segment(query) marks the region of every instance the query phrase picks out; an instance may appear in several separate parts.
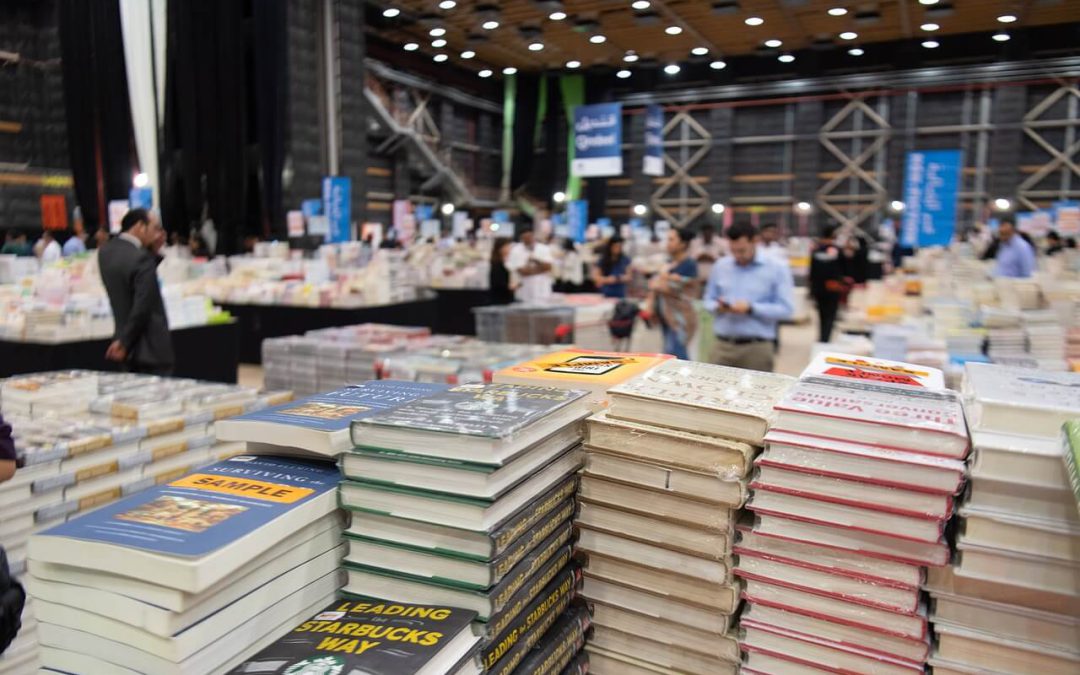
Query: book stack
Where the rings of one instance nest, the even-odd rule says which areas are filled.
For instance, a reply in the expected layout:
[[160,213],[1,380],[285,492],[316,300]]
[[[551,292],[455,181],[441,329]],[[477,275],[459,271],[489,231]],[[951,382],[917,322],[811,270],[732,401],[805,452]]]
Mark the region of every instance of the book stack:
[[340,524],[335,497],[338,473],[334,465],[286,458],[239,455],[132,496],[30,537],[27,588],[33,602],[41,665],[45,670],[85,674],[178,673],[195,675],[228,669],[273,641],[281,633],[332,601],[340,585]]
[[942,371],[904,363],[836,354],[821,354],[776,407],[776,423],[765,438],[766,450],[757,460],[748,506],[755,514],[753,524],[739,527],[737,575],[744,579],[747,604],[740,619],[746,660],[743,673],[826,672],[922,673],[930,651],[926,609],[919,594],[926,567],[947,565],[950,550],[942,535],[953,508],[953,496],[962,486],[969,444],[959,395],[943,389]]
[[928,579],[937,644],[932,662],[935,673],[1074,673],[1080,670],[1080,516],[1066,469],[1064,446],[1071,448],[1071,437],[1062,435],[1062,425],[1080,417],[1080,375],[968,363],[963,387],[974,450],[970,471],[970,491],[959,511],[956,565],[931,572]]
[[98,374],[92,371],[74,370],[64,370],[16,377],[5,380],[0,387],[0,404],[6,416],[18,415],[26,417],[51,413],[61,413],[69,412],[72,406],[95,397],[98,393],[99,381]]
[[739,648],[731,623],[740,601],[740,586],[732,574],[733,530],[747,493],[746,477],[775,405],[794,381],[790,377],[668,359],[636,378],[609,390],[610,408],[588,419],[585,472],[580,481],[579,546],[586,560],[583,594],[593,606],[594,636],[588,647],[594,673],[686,673],[708,675],[738,672]]
[[[581,465],[581,421],[587,415],[586,392],[519,385],[480,384],[453,386],[380,414],[356,420],[351,431],[355,449],[342,457],[341,503],[353,516],[346,532],[348,581],[344,592],[351,598],[376,598],[389,602],[460,608],[476,613],[482,643],[479,662],[488,673],[558,672],[574,659],[589,623],[571,606],[581,575],[572,562],[572,519],[578,471]],[[544,662],[544,669],[524,670],[537,660]]]

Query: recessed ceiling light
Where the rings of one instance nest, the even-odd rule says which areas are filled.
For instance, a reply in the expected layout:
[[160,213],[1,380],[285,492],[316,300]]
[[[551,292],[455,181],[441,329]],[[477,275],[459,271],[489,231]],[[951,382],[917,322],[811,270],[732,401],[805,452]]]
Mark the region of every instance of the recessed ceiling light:
[[795,61],[795,56],[791,54],[782,54],[778,56],[778,60],[783,63],[790,63]]
[[839,34],[839,38],[843,40],[853,40],[858,38],[858,33],[851,31],[846,31]]
[[672,63],[665,66],[664,68],[664,72],[669,75],[676,75],[681,71],[681,67],[677,64]]
[[995,33],[991,38],[996,41],[1001,42],[1010,41],[1011,37],[1007,32],[1002,31]]
[[401,14],[401,10],[397,8],[393,7],[388,7],[383,12],[383,16],[387,18],[395,18]]
[[929,6],[933,5],[938,4],[939,0],[918,0],[921,5]]
[[782,40],[776,39],[769,39],[764,42],[764,46],[771,48],[777,48],[783,45]]
[[563,20],[567,18],[567,13],[560,11],[555,11],[550,14],[548,18],[553,21],[559,21]]
[[435,48],[441,48],[446,46],[447,42],[445,39],[440,38],[432,41],[431,46]]
[[589,37],[589,41],[594,44],[601,44],[606,42],[606,37],[600,34],[596,34]]
[[529,44],[528,49],[535,52],[544,50],[544,44],[539,42],[536,42]]
[[484,22],[481,27],[486,30],[493,30],[499,27],[499,22],[494,20],[489,20]]
[[755,16],[752,16],[745,19],[744,22],[746,25],[753,26],[759,26],[765,23],[763,18]]
[[683,31],[682,27],[678,26],[669,26],[665,29],[665,33],[669,35],[680,35]]
[[1010,14],[1004,14],[997,17],[997,21],[1001,23],[1012,23],[1018,20],[1017,16]]
[[710,68],[716,70],[721,70],[726,68],[726,62],[719,60],[715,60],[710,63]]
[[447,10],[451,10],[457,6],[457,2],[454,0],[442,0],[438,5],[440,9]]
[[936,31],[940,29],[940,25],[936,23],[925,23],[920,26],[921,30],[925,31],[930,32]]
[[632,4],[632,8],[636,10],[644,10],[649,8],[651,4],[648,0],[635,0]]
[[939,48],[940,44],[938,41],[933,40],[927,40],[922,43],[922,47],[929,49]]
[[433,28],[429,31],[429,35],[433,37],[440,37],[444,36],[447,32],[445,28],[439,27],[435,27],[437,28]]
[[852,56],[861,56],[865,53],[863,49],[858,47],[855,47],[848,50],[848,54]]
[[511,66],[503,69],[503,71],[502,71],[504,75],[513,75],[517,73],[517,68]]
[[644,204],[637,204],[632,207],[632,213],[638,216],[642,216],[646,214],[649,208]]
[[723,213],[727,209],[723,203],[718,202],[711,205],[711,209],[713,213],[719,215]]
[[831,16],[837,17],[846,15],[849,11],[843,7],[833,7],[826,12]]
[[436,62],[444,62],[448,60],[448,55],[442,53],[434,55],[433,60]]
[[478,72],[478,76],[482,78],[488,78],[493,75],[493,71],[489,69],[485,69]]
[[415,51],[419,49],[419,44],[413,42],[409,42],[411,43],[407,43],[402,47],[406,51]]
[[461,58],[466,60],[471,59],[475,57],[475,52],[471,50],[467,50],[460,54]]
[[569,69],[576,69],[581,66],[581,62],[576,60],[573,60],[566,62],[565,67]]
[[626,69],[622,69],[617,72],[616,76],[621,79],[626,79],[631,77],[631,71]]
[[703,56],[709,54],[709,49],[705,47],[696,47],[691,50],[691,54],[695,56]]
[[635,53],[631,51],[626,53],[623,58],[623,61],[629,63],[637,62],[639,60],[639,56]]

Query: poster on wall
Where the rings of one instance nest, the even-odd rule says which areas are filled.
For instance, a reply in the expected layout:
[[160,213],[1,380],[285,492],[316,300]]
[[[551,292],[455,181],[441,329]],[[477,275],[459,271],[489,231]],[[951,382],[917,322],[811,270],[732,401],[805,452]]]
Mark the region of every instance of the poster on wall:
[[111,234],[119,234],[121,230],[121,221],[129,209],[129,202],[126,200],[112,200],[108,202],[108,210],[109,230]]
[[1054,204],[1056,229],[1062,237],[1076,237],[1080,236],[1080,202],[1072,201],[1061,201]]
[[578,106],[574,110],[574,134],[575,156],[571,165],[572,175],[580,177],[615,176],[623,174],[622,143],[622,106],[619,102]]
[[905,171],[904,196],[905,207],[901,241],[906,246],[947,246],[953,238],[956,226],[962,155],[960,149],[918,151],[908,152]]
[[52,195],[40,195],[40,202],[43,230],[62,231],[68,229],[68,217],[66,207],[66,201],[64,195]]
[[586,233],[588,222],[588,200],[573,200],[566,203],[566,213],[568,236],[578,243],[584,243],[586,240]]
[[327,220],[326,243],[333,243],[349,241],[352,237],[351,226],[351,179],[347,177],[333,176],[323,178],[323,210]]
[[657,104],[651,104],[646,107],[645,120],[645,152],[643,160],[643,174],[650,176],[664,176],[663,148],[663,137],[664,119],[663,108]]

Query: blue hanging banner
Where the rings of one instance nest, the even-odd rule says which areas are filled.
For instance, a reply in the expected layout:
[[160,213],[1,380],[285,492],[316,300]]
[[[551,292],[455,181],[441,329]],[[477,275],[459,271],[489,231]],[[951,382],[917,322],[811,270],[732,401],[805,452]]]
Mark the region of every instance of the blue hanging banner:
[[901,243],[906,246],[948,246],[953,238],[956,226],[962,157],[960,150],[929,150],[908,152],[905,173],[904,196],[905,208],[903,221]]
[[643,160],[643,174],[650,176],[664,176],[663,150],[663,139],[664,117],[663,108],[657,104],[649,104],[646,109],[645,120],[645,154]]
[[133,187],[129,192],[129,205],[131,209],[151,209],[153,205],[153,191],[151,187]]
[[302,201],[301,208],[303,216],[307,217],[323,215],[323,205],[321,199],[307,199]]
[[586,240],[586,233],[588,222],[588,200],[574,200],[566,203],[566,211],[568,236],[578,243],[584,243]]
[[579,177],[610,176],[622,175],[623,170],[622,147],[622,105],[618,103],[599,104],[578,106],[574,108],[574,132],[575,156],[572,165],[572,174]]
[[351,179],[347,177],[334,176],[330,177],[324,177],[322,186],[323,210],[328,222],[328,231],[325,239],[326,243],[333,243],[349,241],[352,237],[351,228]]

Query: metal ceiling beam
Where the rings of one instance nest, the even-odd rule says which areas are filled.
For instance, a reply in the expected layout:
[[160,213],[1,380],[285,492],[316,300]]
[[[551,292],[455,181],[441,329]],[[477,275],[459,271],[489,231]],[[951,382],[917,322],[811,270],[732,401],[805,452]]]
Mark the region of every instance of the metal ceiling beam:
[[455,88],[442,86],[420,77],[392,68],[381,62],[367,57],[364,64],[372,73],[381,78],[423,91],[436,94],[443,98],[480,110],[502,116],[502,106],[491,101],[465,93]]

